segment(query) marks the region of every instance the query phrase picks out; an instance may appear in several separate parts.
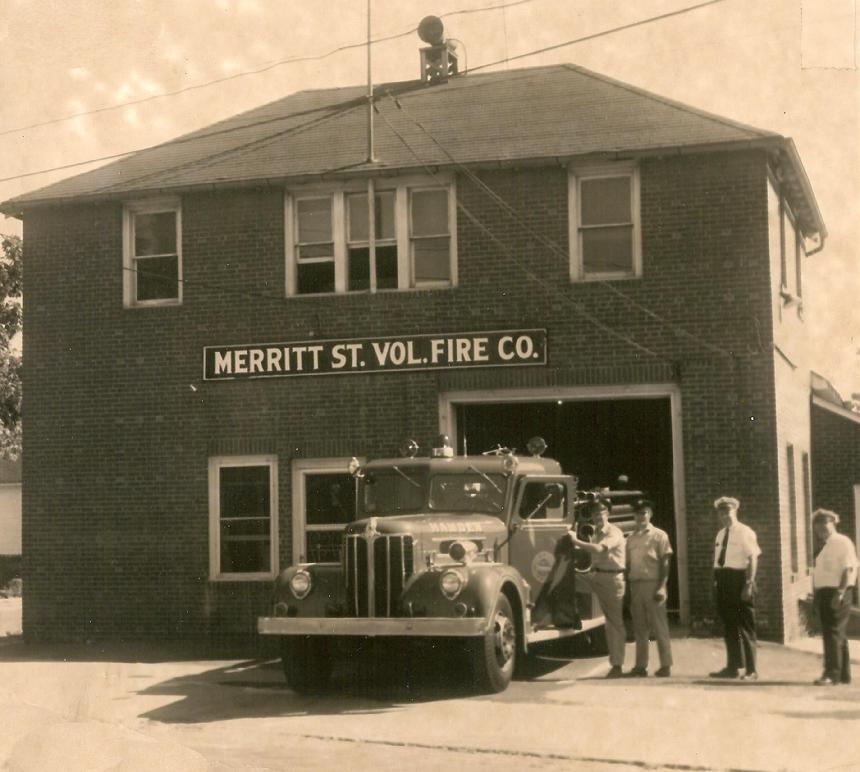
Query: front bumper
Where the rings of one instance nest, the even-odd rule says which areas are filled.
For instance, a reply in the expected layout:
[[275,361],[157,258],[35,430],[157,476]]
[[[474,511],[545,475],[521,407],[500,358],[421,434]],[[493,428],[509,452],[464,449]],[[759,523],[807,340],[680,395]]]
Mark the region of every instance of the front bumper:
[[483,618],[445,618],[435,617],[407,618],[363,618],[341,617],[324,618],[272,617],[259,617],[258,622],[258,633],[266,635],[319,635],[385,637],[389,636],[430,637],[477,637],[485,634],[488,622]]

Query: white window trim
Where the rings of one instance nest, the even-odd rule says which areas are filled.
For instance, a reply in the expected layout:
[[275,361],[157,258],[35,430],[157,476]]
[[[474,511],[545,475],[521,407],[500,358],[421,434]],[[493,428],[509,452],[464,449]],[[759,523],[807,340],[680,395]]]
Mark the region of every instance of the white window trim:
[[[293,539],[292,561],[294,565],[304,562],[307,554],[307,543],[306,536],[307,526],[305,514],[306,508],[305,488],[304,479],[306,475],[337,472],[347,472],[351,458],[319,458],[315,459],[295,459],[292,463],[291,481],[292,493],[292,525]],[[342,526],[334,525],[313,526],[313,530],[324,531],[342,530]],[[363,463],[363,459],[358,460]]]
[[[641,278],[642,272],[640,173],[638,167],[635,163],[627,161],[595,166],[571,166],[568,170],[568,207],[570,262],[570,280],[578,282],[585,281],[600,281]],[[631,180],[632,250],[632,271],[584,274],[580,230],[580,187],[582,181],[588,179],[617,177],[628,176]]]
[[[260,455],[256,456],[218,456],[209,458],[208,473],[209,497],[209,581],[252,581],[271,580],[279,573],[278,556],[278,472],[277,457],[273,455]],[[220,571],[220,505],[219,472],[222,467],[268,466],[270,473],[270,559],[271,571],[265,572],[229,573]]]
[[[181,200],[176,197],[163,197],[129,202],[124,205],[123,214],[123,304],[125,308],[139,308],[181,305],[183,294],[182,224]],[[136,298],[136,284],[134,244],[134,217],[139,214],[152,214],[162,212],[174,212],[176,216],[177,282],[177,298],[147,300],[141,301]]]
[[[398,287],[390,289],[375,289],[353,292],[346,292],[347,279],[346,270],[348,236],[347,231],[346,194],[351,193],[367,193],[367,180],[354,180],[337,183],[315,183],[292,188],[284,193],[285,249],[285,292],[288,297],[325,297],[334,294],[362,295],[371,292],[397,292],[455,288],[458,284],[457,223],[457,192],[454,176],[450,174],[380,177],[374,180],[376,192],[395,191],[395,238],[398,254]],[[331,195],[333,205],[332,222],[335,258],[335,293],[298,293],[296,241],[297,230],[295,201],[301,198],[319,197],[321,195]],[[415,283],[411,250],[410,205],[409,194],[410,189],[448,188],[448,209],[450,281]]]

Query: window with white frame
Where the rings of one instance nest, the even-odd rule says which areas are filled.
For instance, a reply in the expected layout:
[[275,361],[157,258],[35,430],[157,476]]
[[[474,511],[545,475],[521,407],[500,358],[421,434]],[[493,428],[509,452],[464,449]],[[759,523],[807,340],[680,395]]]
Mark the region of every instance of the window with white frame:
[[181,222],[180,200],[171,198],[128,203],[124,210],[124,244],[123,251],[124,283],[124,303],[125,307],[176,304],[181,303],[182,293]]
[[277,462],[274,456],[227,456],[209,458],[210,540],[210,578],[235,580],[272,578],[277,572]]
[[339,562],[340,552],[343,532],[346,525],[355,519],[356,501],[356,483],[348,471],[349,458],[337,459],[302,459],[293,461],[292,478],[293,516],[293,559],[295,563],[306,562]]
[[292,190],[285,197],[287,268],[287,295],[342,293],[455,286],[457,278],[456,247],[456,203],[452,177],[437,176],[374,181],[373,190],[373,229],[371,233],[369,204],[371,194],[366,182],[345,183],[334,189],[315,185]]
[[639,176],[638,169],[632,164],[620,163],[607,166],[570,169],[569,177],[569,218],[570,224],[571,278],[575,280],[628,278],[641,275],[641,242]]

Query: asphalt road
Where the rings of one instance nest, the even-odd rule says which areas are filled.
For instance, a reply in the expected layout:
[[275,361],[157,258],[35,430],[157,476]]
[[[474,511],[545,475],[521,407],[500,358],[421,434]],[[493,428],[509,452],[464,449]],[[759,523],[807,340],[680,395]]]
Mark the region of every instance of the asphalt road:
[[331,689],[319,696],[303,697],[285,687],[277,661],[199,659],[171,644],[28,646],[17,635],[0,639],[0,768],[25,772],[115,770],[124,772],[220,770],[445,770],[451,772],[485,765],[495,771],[683,769],[807,770],[860,769],[856,728],[860,713],[860,689],[854,687],[813,688],[809,682],[819,674],[820,656],[770,644],[761,645],[761,682],[713,682],[705,674],[723,664],[721,642],[711,639],[679,639],[674,642],[676,665],[671,679],[604,680],[605,659],[572,655],[568,647],[556,646],[537,658],[527,674],[499,696],[471,695],[464,671],[450,660],[430,654],[416,662],[394,663],[385,651],[340,665]]

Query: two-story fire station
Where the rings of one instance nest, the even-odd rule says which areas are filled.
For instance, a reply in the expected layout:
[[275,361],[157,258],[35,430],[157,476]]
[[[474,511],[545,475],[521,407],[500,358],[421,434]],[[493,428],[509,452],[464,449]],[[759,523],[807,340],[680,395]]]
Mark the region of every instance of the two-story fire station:
[[686,106],[569,64],[467,75],[434,66],[431,50],[423,79],[374,87],[375,157],[367,159],[364,86],[303,92],[2,204],[2,211],[23,218],[26,253],[25,367],[26,431],[23,478],[24,630],[28,639],[254,634],[257,617],[268,613],[273,577],[293,562],[340,560],[344,530],[356,515],[350,461],[393,456],[407,437],[428,448],[439,433],[447,434],[457,454],[479,454],[500,445],[522,450],[535,434],[583,488],[614,484],[621,474],[656,503],[655,523],[669,532],[676,549],[670,603],[693,629],[709,630],[715,496],[734,495],[761,542],[760,632],[777,640],[799,632],[798,601],[810,591],[811,506],[850,492],[859,470],[813,485],[812,386],[806,334],[802,277],[827,234],[809,181],[791,139]]

